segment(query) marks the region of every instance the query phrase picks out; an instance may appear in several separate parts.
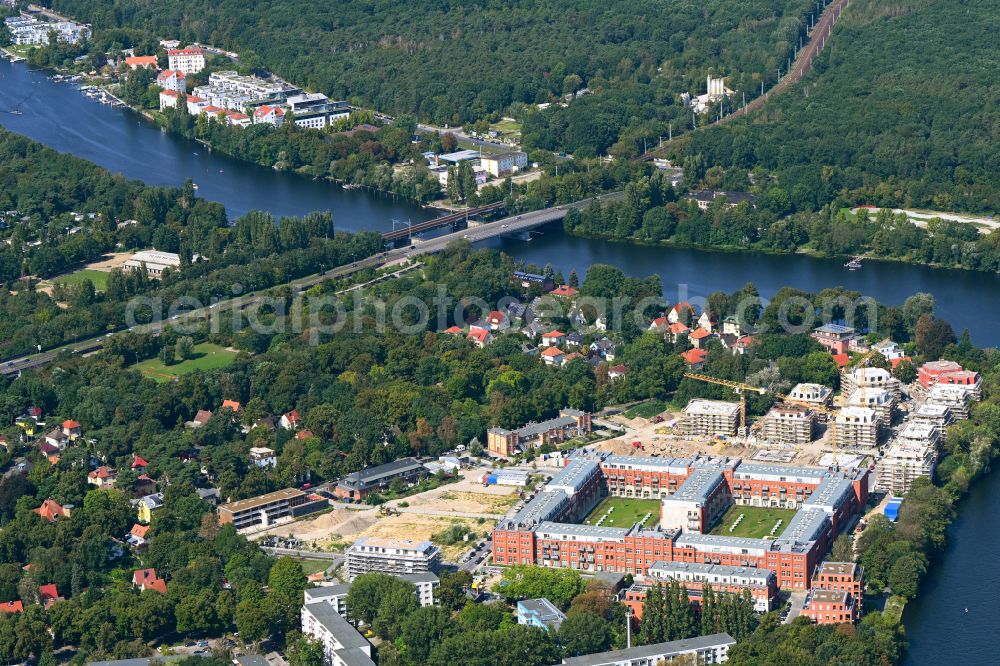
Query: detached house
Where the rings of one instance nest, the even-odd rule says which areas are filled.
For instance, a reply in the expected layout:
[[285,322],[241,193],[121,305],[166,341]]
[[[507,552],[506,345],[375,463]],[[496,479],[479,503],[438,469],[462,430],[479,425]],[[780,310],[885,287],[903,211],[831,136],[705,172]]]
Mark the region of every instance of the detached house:
[[101,489],[114,488],[117,477],[117,473],[113,468],[106,466],[101,466],[89,473],[87,481],[89,485],[93,485]]
[[279,127],[283,124],[285,112],[281,107],[265,105],[258,108],[254,111],[253,118],[253,123],[264,123]]
[[297,430],[301,424],[301,419],[299,413],[294,409],[282,415],[279,421],[280,427],[287,430]]
[[688,338],[696,349],[703,349],[709,340],[715,337],[715,335],[707,330],[699,327],[693,330],[688,336]]
[[498,311],[491,311],[485,319],[485,323],[489,330],[496,332],[507,330],[510,326],[510,319],[505,313]]
[[145,473],[150,463],[137,454],[133,454],[133,461],[131,465],[131,469],[135,471],[136,473],[141,475]]
[[681,358],[693,369],[701,369],[707,361],[707,353],[702,349],[695,348],[680,354]]
[[166,581],[157,576],[155,569],[149,568],[150,569],[136,570],[133,574],[133,586],[143,590],[153,590],[162,593],[167,593]]
[[542,360],[548,365],[556,365],[554,366],[562,365],[566,354],[556,347],[549,347],[540,353]]
[[679,322],[687,324],[693,320],[696,314],[694,308],[686,301],[682,301],[673,306],[667,314],[667,318],[670,323],[675,323]]
[[542,344],[549,347],[558,346],[564,343],[566,339],[566,335],[560,331],[554,330],[548,333],[547,333],[542,336]]
[[608,376],[610,380],[614,381],[623,377],[628,373],[629,369],[628,367],[622,364],[618,364],[608,369]]
[[177,108],[179,100],[179,92],[172,90],[164,90],[159,93],[159,109],[162,111],[167,108]]
[[184,73],[178,70],[168,70],[161,71],[157,77],[157,85],[165,91],[171,91],[175,93],[183,93],[186,89],[186,78]]
[[51,583],[39,586],[39,597],[42,604],[45,609],[49,609],[54,604],[60,601],[64,601],[64,598],[59,594],[56,583]]
[[492,343],[494,339],[492,333],[488,330],[480,328],[473,328],[467,336],[467,339],[473,343],[478,348],[483,348]]
[[59,518],[69,517],[72,509],[68,506],[64,507],[51,499],[45,499],[39,508],[32,511],[52,524]]

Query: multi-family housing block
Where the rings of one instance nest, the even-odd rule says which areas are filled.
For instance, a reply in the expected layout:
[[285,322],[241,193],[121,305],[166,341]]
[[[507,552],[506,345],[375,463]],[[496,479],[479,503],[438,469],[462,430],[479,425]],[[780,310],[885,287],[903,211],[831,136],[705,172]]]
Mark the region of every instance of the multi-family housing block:
[[363,573],[376,572],[402,576],[409,574],[436,572],[440,565],[440,548],[429,541],[415,541],[403,539],[387,539],[371,537],[362,537],[349,547],[346,552],[348,579],[352,580]]
[[738,404],[724,401],[697,399],[692,399],[684,409],[680,424],[683,432],[688,436],[734,435],[740,425],[740,408]]
[[799,445],[809,443],[813,438],[816,419],[816,412],[808,407],[792,404],[783,403],[774,406],[763,419],[760,435],[766,441],[775,443]]
[[557,445],[575,437],[585,435],[591,432],[591,414],[579,410],[567,408],[561,410],[558,417],[537,423],[530,423],[515,430],[496,427],[489,429],[487,435],[487,448],[491,454],[504,457],[512,456],[518,452],[548,444]]

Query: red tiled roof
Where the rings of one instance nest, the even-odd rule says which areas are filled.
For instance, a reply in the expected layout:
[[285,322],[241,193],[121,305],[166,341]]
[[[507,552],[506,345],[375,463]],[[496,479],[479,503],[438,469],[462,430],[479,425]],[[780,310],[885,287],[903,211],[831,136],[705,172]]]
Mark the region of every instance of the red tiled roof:
[[704,362],[707,357],[707,352],[702,349],[692,349],[680,354],[680,355],[685,362],[692,365]]
[[694,309],[689,302],[683,301],[676,304],[670,311],[676,312],[679,314],[682,310],[686,310],[694,314]]
[[567,285],[560,285],[550,292],[552,295],[559,296],[571,297],[579,294],[577,289]]
[[556,347],[548,347],[540,354],[543,356],[552,358],[564,355],[564,353]]
[[544,338],[561,337],[565,337],[565,334],[558,330],[554,330],[548,333],[547,333],[542,336]]
[[490,334],[488,330],[478,328],[470,331],[467,337],[476,341],[483,342],[488,339]]
[[249,116],[243,113],[238,112],[234,111],[229,111],[225,113],[227,117],[233,120],[240,120],[249,119]]
[[665,316],[655,318],[651,323],[651,326],[659,327],[667,325],[668,321]]
[[178,93],[176,91],[172,90],[164,90],[160,92],[160,95],[166,95],[169,97],[179,97]]
[[206,113],[214,114],[215,113],[225,113],[225,110],[219,107],[212,105],[207,106],[202,109]]
[[205,102],[206,100],[200,97],[191,95],[187,97],[187,102],[192,103],[196,103]]
[[62,427],[65,429],[71,429],[82,428],[81,424],[71,419],[63,422]]
[[154,568],[146,568],[148,569],[135,570],[133,574],[133,584],[137,585],[141,585],[146,582],[157,579],[157,575]]
[[64,508],[52,499],[46,499],[40,506],[32,511],[50,522],[54,522],[59,517],[66,517],[68,514]]
[[136,522],[130,531],[130,534],[139,538],[145,538],[151,526],[146,525],[142,525]]
[[185,74],[179,70],[172,70],[168,69],[164,70],[158,74],[158,80],[163,80],[174,77],[181,78],[185,78]]
[[19,613],[23,612],[23,605],[22,601],[18,600],[16,601],[12,601],[0,604],[0,613]]
[[140,456],[134,454],[134,458],[130,468],[135,469],[141,467],[145,467],[149,466],[149,462]]
[[670,333],[677,334],[686,333],[690,331],[689,327],[684,324],[680,322],[676,322],[670,325]]
[[58,454],[60,450],[57,446],[52,445],[46,442],[42,442],[39,447],[40,452],[41,452],[45,455],[54,454]]
[[463,333],[463,330],[459,327],[454,325],[443,331],[444,334],[455,335],[459,335]]
[[704,329],[699,327],[689,334],[689,337],[693,339],[699,340],[713,335],[712,333]]
[[850,358],[848,354],[836,354],[832,356],[834,360],[840,368],[844,368],[850,361]]
[[39,594],[42,602],[44,603],[49,600],[54,600],[58,598],[59,596],[56,583],[52,583],[39,586]]
[[196,422],[204,424],[208,422],[212,418],[213,414],[211,411],[205,410],[199,410],[196,414],[193,420]]
[[142,586],[144,590],[152,590],[162,594],[165,594],[167,591],[166,581],[160,578],[150,581],[149,581]]
[[268,115],[273,112],[277,116],[284,116],[284,111],[280,107],[274,106],[269,106],[265,105],[258,108],[254,111],[254,116],[260,118]]
[[229,400],[228,399],[223,401],[222,406],[223,409],[227,408],[233,410],[231,411],[237,412],[241,410],[241,403],[237,401]]
[[157,66],[157,60],[156,56],[135,56],[131,57],[127,57],[125,60],[126,65],[130,66],[146,66],[148,65]]
[[101,466],[87,475],[91,478],[108,478],[112,477],[116,475],[115,471],[109,467],[105,466]]
[[620,364],[609,368],[609,372],[617,374],[624,374],[628,372],[628,367],[623,364]]
[[295,433],[295,440],[305,440],[315,436],[313,432],[309,430],[303,430]]

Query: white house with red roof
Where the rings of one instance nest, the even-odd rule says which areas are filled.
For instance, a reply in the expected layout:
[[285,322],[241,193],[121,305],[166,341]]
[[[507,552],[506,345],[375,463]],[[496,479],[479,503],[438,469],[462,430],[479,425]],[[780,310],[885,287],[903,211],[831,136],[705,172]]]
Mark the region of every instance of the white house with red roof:
[[620,364],[613,366],[608,369],[608,376],[610,380],[614,381],[623,377],[629,372],[629,368],[623,364]]
[[69,418],[62,423],[62,431],[64,435],[70,439],[70,441],[74,441],[82,435],[82,425],[78,422]]
[[251,118],[246,114],[236,111],[231,110],[226,112],[225,116],[227,121],[230,126],[243,127],[248,127],[251,123]]
[[673,306],[667,314],[668,320],[672,323],[680,322],[683,323],[688,323],[695,318],[696,314],[694,309],[688,301],[682,301]]
[[562,365],[565,358],[565,353],[558,348],[553,346],[554,347],[549,347],[542,351],[540,355],[545,364],[555,366]]
[[189,115],[198,115],[204,107],[209,106],[209,102],[205,99],[194,95],[189,95],[186,99],[187,108]]
[[680,322],[672,322],[669,326],[667,333],[672,343],[676,344],[682,335],[686,335],[690,334],[691,330],[688,326]]
[[665,333],[668,329],[670,325],[668,318],[664,315],[653,319],[648,329],[649,331],[659,333]]
[[578,295],[579,291],[575,288],[564,284],[560,285],[550,292],[550,295],[568,298],[572,298]]
[[285,111],[279,106],[264,105],[256,109],[253,114],[253,122],[256,124],[263,123],[270,124],[276,127],[280,127],[284,121]]
[[294,409],[282,415],[279,421],[280,427],[287,430],[295,430],[299,428],[301,424],[301,418],[297,410]]
[[566,335],[558,330],[554,330],[542,335],[542,342],[544,346],[557,346],[562,344],[566,339]]
[[507,330],[510,326],[510,319],[506,314],[500,311],[491,311],[485,319],[488,326],[491,331],[496,332]]
[[166,593],[166,581],[157,576],[155,569],[149,568],[150,569],[136,570],[133,574],[133,586],[145,591],[150,589],[161,593]]
[[129,57],[126,57],[124,63],[128,70],[135,70],[141,68],[154,70],[158,69],[158,62],[156,56],[133,56]]
[[478,348],[482,348],[492,343],[494,339],[492,333],[488,330],[480,328],[474,328],[468,333],[467,338],[469,340]]
[[71,516],[71,509],[63,506],[51,499],[47,499],[38,507],[32,511],[50,523],[54,523],[59,518]]
[[186,77],[183,71],[168,69],[159,73],[157,77],[157,85],[164,90],[169,90],[178,93],[182,93],[186,91]]
[[39,586],[39,597],[42,604],[45,609],[49,609],[53,604],[60,601],[64,601],[64,598],[59,594],[56,583],[51,583]]
[[180,97],[179,93],[173,90],[164,90],[159,93],[159,109],[162,111],[167,108],[177,108]]

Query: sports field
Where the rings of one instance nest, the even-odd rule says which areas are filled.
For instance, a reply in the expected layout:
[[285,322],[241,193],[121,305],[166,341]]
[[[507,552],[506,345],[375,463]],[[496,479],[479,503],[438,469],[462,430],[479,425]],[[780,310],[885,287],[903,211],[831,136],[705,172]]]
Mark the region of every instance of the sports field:
[[[782,532],[795,514],[795,510],[785,509],[734,505],[725,514],[711,531],[710,534],[755,538],[762,538],[770,536],[771,531],[779,519],[784,521],[775,533],[776,536]],[[745,516],[735,530],[729,531],[731,527],[741,514]]]
[[109,273],[107,272],[88,269],[84,269],[53,279],[53,282],[62,283],[68,285],[74,285],[82,283],[85,279],[89,279],[92,283],[96,291],[106,291]]
[[661,504],[659,500],[612,497],[609,496],[602,500],[586,518],[583,523],[587,525],[596,525],[601,518],[608,513],[608,517],[601,523],[601,527],[612,527],[627,528],[642,520],[648,513],[653,515],[645,522],[645,526],[652,527],[659,524]]
[[209,370],[224,367],[230,364],[236,356],[236,352],[228,350],[220,346],[209,343],[204,343],[194,346],[194,357],[166,367],[159,359],[152,359],[142,362],[135,366],[142,374],[159,382],[173,381],[181,375],[200,370]]

